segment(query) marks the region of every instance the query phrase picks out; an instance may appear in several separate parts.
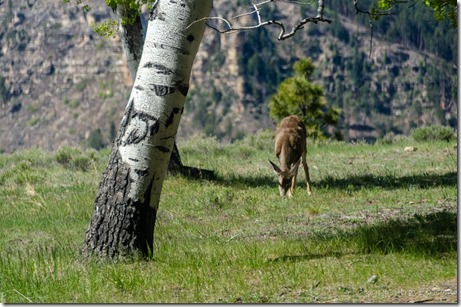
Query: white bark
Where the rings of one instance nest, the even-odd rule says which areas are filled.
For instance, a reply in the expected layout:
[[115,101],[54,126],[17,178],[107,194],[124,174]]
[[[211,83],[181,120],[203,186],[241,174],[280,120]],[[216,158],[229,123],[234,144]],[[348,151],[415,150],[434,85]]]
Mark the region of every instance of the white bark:
[[189,27],[194,21],[208,16],[212,6],[212,0],[158,0],[156,10],[149,21],[143,52],[137,72],[136,78],[123,121],[129,121],[121,139],[119,150],[122,161],[130,167],[130,182],[129,195],[131,199],[143,201],[147,189],[151,187],[150,206],[157,208],[159,201],[163,183],[182,112],[184,108],[185,97],[188,91],[191,68],[205,29],[205,22],[198,22]]

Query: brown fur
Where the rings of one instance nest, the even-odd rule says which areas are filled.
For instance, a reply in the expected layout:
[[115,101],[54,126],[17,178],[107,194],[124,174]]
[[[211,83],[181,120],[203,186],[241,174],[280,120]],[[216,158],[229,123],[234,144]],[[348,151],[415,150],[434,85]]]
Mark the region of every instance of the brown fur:
[[300,117],[292,115],[284,118],[280,123],[277,129],[275,139],[275,154],[280,162],[280,167],[269,161],[278,177],[280,195],[284,197],[287,193],[289,197],[291,197],[296,186],[296,179],[299,165],[302,159],[302,162],[306,177],[307,190],[308,194],[311,194],[309,170],[306,160],[306,131],[305,126]]

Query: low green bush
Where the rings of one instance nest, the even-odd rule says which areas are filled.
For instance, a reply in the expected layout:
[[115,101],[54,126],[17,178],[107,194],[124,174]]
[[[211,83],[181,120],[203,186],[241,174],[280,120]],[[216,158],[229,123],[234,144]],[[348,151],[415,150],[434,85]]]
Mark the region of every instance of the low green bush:
[[435,141],[446,141],[448,142],[456,139],[456,135],[453,129],[449,127],[437,125],[432,126],[424,127],[417,128],[412,131],[412,136],[415,140],[420,142]]
[[68,147],[61,147],[56,154],[55,158],[58,163],[66,167],[67,166],[69,166],[72,160],[74,155],[79,153],[79,151],[75,149]]
[[84,172],[88,171],[96,158],[95,157],[93,150],[89,150],[84,152],[76,148],[67,147],[63,147],[58,150],[55,156],[56,161],[65,168],[75,170],[80,170]]

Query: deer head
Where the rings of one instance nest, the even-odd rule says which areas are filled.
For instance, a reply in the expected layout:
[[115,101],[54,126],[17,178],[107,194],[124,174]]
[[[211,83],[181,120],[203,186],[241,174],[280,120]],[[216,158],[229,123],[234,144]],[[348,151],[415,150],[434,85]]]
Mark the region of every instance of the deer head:
[[301,162],[301,158],[288,170],[282,171],[278,166],[271,161],[269,159],[269,161],[272,166],[274,172],[277,176],[278,177],[278,181],[280,196],[285,197],[288,193],[288,197],[291,197],[293,192],[293,180],[296,174],[297,174],[298,168]]

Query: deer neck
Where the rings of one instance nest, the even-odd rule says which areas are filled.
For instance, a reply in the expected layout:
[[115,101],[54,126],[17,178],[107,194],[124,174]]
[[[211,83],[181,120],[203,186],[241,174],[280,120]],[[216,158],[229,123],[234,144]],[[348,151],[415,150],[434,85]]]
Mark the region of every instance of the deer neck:
[[289,146],[289,142],[283,142],[281,147],[280,158],[279,160],[281,169],[282,171],[286,171],[290,170],[292,162],[291,156],[293,154],[291,146]]

